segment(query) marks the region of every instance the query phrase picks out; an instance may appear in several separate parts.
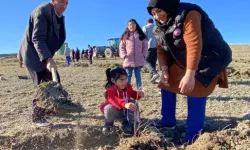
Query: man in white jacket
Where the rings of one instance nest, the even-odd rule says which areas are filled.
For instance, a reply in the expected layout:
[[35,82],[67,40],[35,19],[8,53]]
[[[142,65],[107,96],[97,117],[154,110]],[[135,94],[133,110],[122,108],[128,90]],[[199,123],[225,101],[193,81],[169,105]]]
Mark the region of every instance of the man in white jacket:
[[148,54],[146,58],[146,68],[149,70],[150,74],[150,82],[152,83],[156,82],[154,81],[160,77],[156,70],[157,53],[156,44],[156,39],[153,33],[153,29],[154,25],[153,23],[153,19],[149,18],[146,23],[146,27],[145,25],[142,29],[146,36],[147,36],[148,42]]
[[66,61],[66,66],[69,67],[71,60],[70,55],[71,51],[67,44],[65,44],[65,50],[64,54]]

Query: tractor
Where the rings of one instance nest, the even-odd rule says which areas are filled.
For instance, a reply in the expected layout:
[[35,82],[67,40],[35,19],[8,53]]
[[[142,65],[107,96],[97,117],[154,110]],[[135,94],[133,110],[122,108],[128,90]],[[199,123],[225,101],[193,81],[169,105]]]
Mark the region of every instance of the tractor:
[[98,56],[104,57],[108,58],[115,57],[119,56],[119,49],[120,39],[118,38],[111,38],[107,40],[108,42],[108,46],[98,46],[96,47],[97,49]]
[[120,39],[118,38],[111,38],[107,40],[108,42],[108,46],[106,46],[106,48],[104,52],[106,58],[110,58],[114,56],[116,57],[119,56],[119,49]]

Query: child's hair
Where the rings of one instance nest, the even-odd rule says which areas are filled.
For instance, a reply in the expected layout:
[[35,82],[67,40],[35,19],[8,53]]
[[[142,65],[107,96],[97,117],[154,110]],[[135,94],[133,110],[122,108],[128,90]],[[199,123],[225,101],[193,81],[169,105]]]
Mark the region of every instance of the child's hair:
[[[134,22],[136,25],[136,30],[139,34],[139,39],[142,41],[147,38],[146,36],[139,25],[135,19],[131,19],[127,22],[129,23],[130,22]],[[125,39],[126,36],[127,38],[127,40],[129,36],[128,35],[130,31],[129,30],[127,26],[126,28],[120,39],[121,40]]]
[[109,68],[117,68],[118,67],[123,68],[123,66],[122,65],[118,63],[114,63],[114,64],[109,65]]
[[127,77],[127,74],[124,68],[120,67],[116,67],[114,68],[108,68],[106,71],[107,82],[105,86],[105,89],[107,89],[111,86],[115,84],[111,81],[112,77],[116,82],[118,78],[119,79],[122,75],[126,75]]

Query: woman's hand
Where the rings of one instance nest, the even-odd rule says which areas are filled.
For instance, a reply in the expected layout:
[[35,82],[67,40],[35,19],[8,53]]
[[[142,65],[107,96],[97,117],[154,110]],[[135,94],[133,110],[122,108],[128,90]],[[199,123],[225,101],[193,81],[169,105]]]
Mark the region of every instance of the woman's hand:
[[182,93],[189,93],[193,91],[195,84],[195,70],[187,70],[186,73],[182,79],[179,85],[180,91]]
[[169,80],[168,66],[167,68],[167,66],[163,66],[162,69],[161,81],[165,86],[169,86],[168,80]]

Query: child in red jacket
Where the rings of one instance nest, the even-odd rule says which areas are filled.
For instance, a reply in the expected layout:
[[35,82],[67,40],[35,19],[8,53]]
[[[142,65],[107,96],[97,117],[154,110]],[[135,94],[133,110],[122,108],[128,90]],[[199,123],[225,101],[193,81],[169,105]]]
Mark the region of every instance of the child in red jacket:
[[[135,105],[135,100],[138,100],[145,95],[142,91],[138,91],[133,90],[131,85],[127,83],[127,75],[126,70],[120,67],[112,68],[114,69],[109,68],[106,70],[107,82],[105,87],[106,89],[106,94],[105,92],[106,101],[102,104],[100,108],[105,117],[105,124],[103,128],[103,132],[104,134],[108,134],[109,133],[111,128],[114,124],[114,120],[118,120],[122,122],[122,129],[125,134],[133,134],[133,126],[132,122],[133,118],[133,111],[135,111],[138,107],[139,106]],[[129,99],[131,98],[135,99],[133,100]]]

